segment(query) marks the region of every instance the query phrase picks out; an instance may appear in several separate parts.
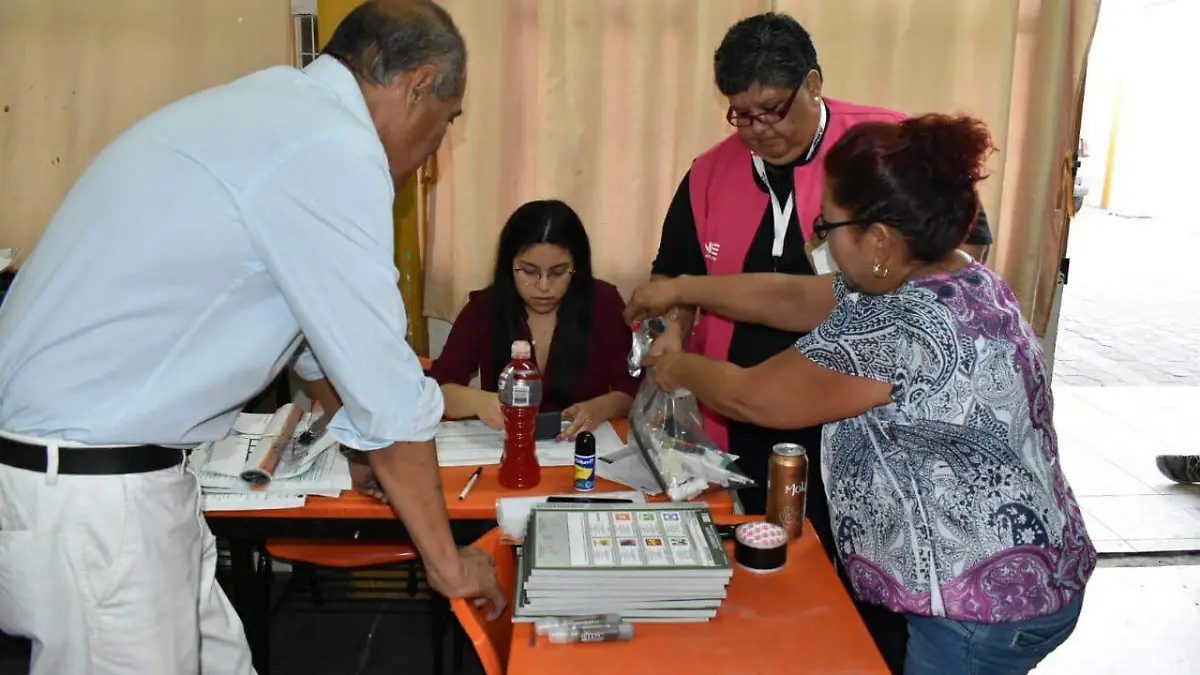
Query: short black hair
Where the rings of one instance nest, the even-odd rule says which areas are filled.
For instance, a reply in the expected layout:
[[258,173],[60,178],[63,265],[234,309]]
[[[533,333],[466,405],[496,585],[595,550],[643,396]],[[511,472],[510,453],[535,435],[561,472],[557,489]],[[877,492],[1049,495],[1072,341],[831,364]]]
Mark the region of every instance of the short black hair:
[[715,53],[714,62],[716,85],[724,96],[733,96],[746,91],[754,85],[788,88],[799,88],[810,71],[821,72],[814,44],[810,35],[794,18],[786,14],[769,12],[742,19],[729,29]]
[[466,65],[465,41],[448,12],[431,0],[369,0],[351,11],[338,26],[322,53],[338,59],[360,79],[381,86],[388,84],[400,73],[410,71],[424,65],[434,65],[439,69],[431,94],[444,101],[459,93]]

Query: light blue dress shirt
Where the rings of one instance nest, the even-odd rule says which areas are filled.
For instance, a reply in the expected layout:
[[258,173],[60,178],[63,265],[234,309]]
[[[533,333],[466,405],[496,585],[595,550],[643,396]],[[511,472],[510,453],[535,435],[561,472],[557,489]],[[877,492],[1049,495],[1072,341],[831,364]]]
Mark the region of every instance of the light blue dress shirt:
[[344,408],[330,421],[329,432],[346,446],[369,451],[400,441],[433,439],[444,406],[437,383],[425,377],[405,338],[407,322],[393,261],[393,184],[385,153],[356,80],[340,62],[323,56],[302,71],[288,67],[271,68],[181,100],[141,120],[104,149],[75,184],[19,274],[0,312],[0,431],[92,445],[125,444],[188,445],[225,437],[244,402],[265,388],[306,342],[311,351],[295,361],[298,373],[309,381],[327,375],[343,398]]

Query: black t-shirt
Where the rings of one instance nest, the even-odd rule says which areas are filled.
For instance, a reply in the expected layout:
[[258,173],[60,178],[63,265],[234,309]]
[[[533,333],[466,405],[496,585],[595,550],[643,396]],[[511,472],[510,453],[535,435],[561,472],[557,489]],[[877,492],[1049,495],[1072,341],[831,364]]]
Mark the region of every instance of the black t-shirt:
[[[774,444],[785,442],[799,443],[807,449],[814,469],[809,473],[810,489],[821,489],[819,480],[814,480],[814,471],[819,479],[819,427],[792,431],[767,429],[746,423],[729,421],[729,451],[742,457],[738,464],[762,486],[757,490],[743,490],[740,494],[748,513],[760,513],[765,492],[767,459]],[[652,274],[673,277],[683,275],[706,275],[707,271],[690,198],[690,171],[682,180],[673,198],[664,221],[658,252],[652,266]],[[794,209],[785,236],[782,254],[778,259],[773,256],[774,224],[772,209],[769,202],[743,262],[742,273],[775,272],[793,274],[815,274],[804,250],[805,244],[797,215],[799,208]],[[734,327],[727,360],[741,367],[752,367],[791,347],[802,334],[779,330],[762,325],[737,322]],[[766,174],[776,195],[790,195],[794,189],[794,169],[808,162],[802,157],[787,166],[766,165]],[[981,212],[975,227],[967,241],[968,244],[985,245],[993,243],[985,212]],[[764,193],[768,190],[748,161],[745,169],[755,175],[755,183]]]

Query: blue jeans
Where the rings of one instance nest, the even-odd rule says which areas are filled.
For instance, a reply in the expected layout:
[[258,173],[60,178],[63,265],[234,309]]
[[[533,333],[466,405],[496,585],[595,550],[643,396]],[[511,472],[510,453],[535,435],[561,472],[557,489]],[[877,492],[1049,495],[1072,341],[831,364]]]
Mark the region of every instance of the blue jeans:
[[1057,613],[1018,622],[987,624],[907,614],[909,633],[904,675],[1023,675],[1029,672],[1046,656],[1065,641],[1076,627],[1084,596],[1081,592],[1074,600]]

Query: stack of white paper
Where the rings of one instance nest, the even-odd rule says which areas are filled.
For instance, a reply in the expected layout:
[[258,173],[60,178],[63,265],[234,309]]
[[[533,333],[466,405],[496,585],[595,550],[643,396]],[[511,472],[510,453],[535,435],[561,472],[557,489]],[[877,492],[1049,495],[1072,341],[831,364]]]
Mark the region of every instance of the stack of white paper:
[[[480,466],[500,463],[505,437],[504,432],[491,429],[479,420],[442,421],[437,437],[437,450],[439,465],[444,467],[461,466]],[[559,442],[548,440],[536,442],[536,451],[540,465],[545,467],[560,466],[571,466],[574,462],[574,441]],[[624,444],[610,423],[605,422],[592,432],[596,440],[596,453],[600,456],[621,448]]]
[[[220,441],[201,445],[189,456],[189,465],[199,478],[205,510],[252,510],[290,508],[303,505],[307,495],[339,496],[342,491],[352,487],[348,461],[339,451],[337,442],[326,434],[307,447],[294,440],[283,453],[269,483],[254,487],[241,478],[255,445],[264,439],[263,432],[269,427],[272,415],[244,414],[239,416],[230,435]],[[296,435],[302,433],[315,418],[307,413],[296,428]]]

